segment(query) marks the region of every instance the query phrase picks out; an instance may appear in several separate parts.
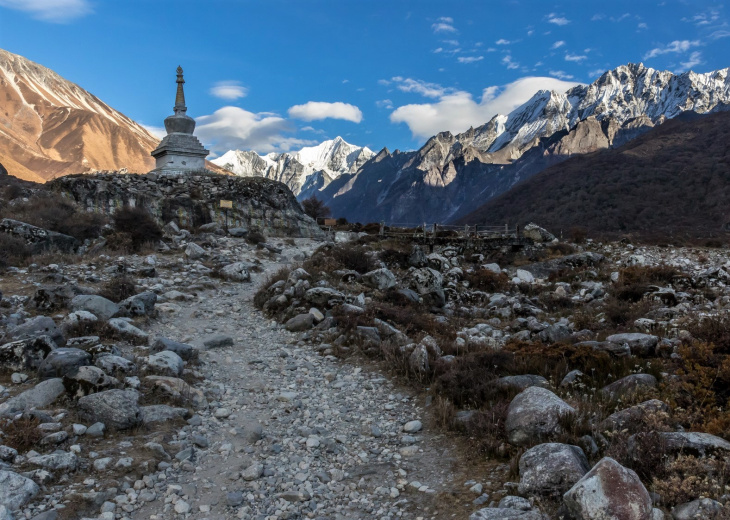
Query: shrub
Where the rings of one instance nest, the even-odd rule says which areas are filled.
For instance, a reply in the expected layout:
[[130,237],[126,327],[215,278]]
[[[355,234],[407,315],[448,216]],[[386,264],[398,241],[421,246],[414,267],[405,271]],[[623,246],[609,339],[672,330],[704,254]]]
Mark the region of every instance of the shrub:
[[136,294],[137,294],[137,288],[132,278],[127,275],[120,275],[112,278],[103,285],[98,295],[117,303]]
[[2,443],[23,453],[36,446],[43,436],[42,432],[38,430],[39,420],[31,417],[22,417],[14,421],[6,420],[0,423],[0,429],[4,434]]
[[24,240],[5,233],[0,232],[0,269],[4,269],[10,266],[17,266],[22,265],[25,261],[31,257],[31,250]]
[[499,292],[507,290],[509,285],[509,280],[506,274],[502,273],[496,273],[487,269],[479,269],[472,273],[465,273],[464,279],[469,282],[470,288],[488,292]]
[[257,245],[266,242],[266,237],[260,230],[256,229],[251,229],[248,233],[246,237],[247,242],[253,245]]
[[119,243],[129,243],[132,252],[137,252],[141,250],[143,246],[157,243],[162,237],[162,230],[154,218],[145,208],[125,206],[115,212],[113,216],[114,228],[116,232],[126,234],[126,238],[120,237]]
[[324,205],[324,202],[316,198],[316,196],[312,196],[302,201],[301,205],[305,213],[311,217],[316,220],[320,218],[325,218],[330,216],[331,212],[330,208]]
[[35,226],[72,236],[80,240],[91,239],[100,236],[102,228],[106,223],[106,218],[101,214],[84,211],[74,202],[59,195],[42,193],[33,197],[26,202],[5,208],[3,212],[4,216],[22,221]]
[[380,259],[389,267],[395,267],[403,269],[407,269],[409,266],[409,260],[410,254],[407,252],[389,248],[381,251],[379,255]]
[[262,309],[264,305],[272,295],[268,292],[269,287],[278,281],[283,280],[287,280],[291,270],[289,267],[283,267],[268,277],[259,287],[253,298],[253,303],[257,308]]

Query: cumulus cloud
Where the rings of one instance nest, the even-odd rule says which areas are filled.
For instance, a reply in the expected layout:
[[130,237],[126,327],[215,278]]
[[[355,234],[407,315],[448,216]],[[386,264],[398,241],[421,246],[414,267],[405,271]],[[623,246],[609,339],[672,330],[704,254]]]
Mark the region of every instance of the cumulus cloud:
[[556,25],[563,26],[569,24],[570,22],[571,21],[566,18],[561,16],[559,16],[554,13],[550,13],[548,16],[548,22]]
[[502,58],[501,62],[509,69],[515,69],[519,68],[520,64],[516,62],[513,61],[511,55],[507,54]]
[[495,43],[497,45],[509,45],[511,42],[508,40],[502,38],[502,39],[497,40]]
[[389,99],[385,99],[381,100],[377,100],[375,103],[378,108],[383,108],[388,110],[393,109],[393,104],[391,100]]
[[435,33],[453,33],[457,31],[453,24],[454,20],[450,17],[441,17],[436,22],[432,24],[432,28]]
[[566,42],[561,40],[562,41],[556,41],[551,47],[552,50],[557,49],[565,45]]
[[233,81],[222,81],[216,83],[210,90],[210,94],[221,99],[228,100],[233,100],[247,96],[247,89],[239,84],[241,82]]
[[703,63],[702,58],[702,53],[697,51],[692,52],[687,61],[680,63],[682,67],[677,70],[679,72],[685,71],[690,69],[696,65]]
[[0,0],[0,7],[5,7],[30,13],[32,17],[43,21],[55,23],[66,23],[91,13],[92,9],[88,0]]
[[564,60],[571,62],[580,62],[588,58],[584,55],[577,55],[569,53],[566,53]]
[[362,112],[358,107],[347,103],[339,102],[329,103],[331,102],[317,102],[311,101],[304,104],[292,106],[288,111],[290,117],[307,121],[319,120],[331,118],[345,120],[359,124],[362,120]]
[[676,40],[663,47],[654,48],[645,54],[643,59],[645,60],[653,58],[657,56],[669,53],[680,53],[685,52],[692,48],[700,45],[700,40]]
[[397,88],[403,92],[420,94],[425,97],[437,98],[442,96],[447,93],[449,90],[436,83],[432,83],[421,80],[397,76],[392,78],[392,82],[395,83]]
[[451,91],[443,95],[436,102],[423,104],[411,104],[399,107],[391,114],[390,119],[392,123],[406,123],[414,137],[426,138],[446,129],[456,133],[464,131],[471,126],[478,126],[488,122],[495,114],[507,114],[527,101],[539,90],[554,90],[563,92],[576,85],[576,82],[568,82],[548,77],[525,77],[502,87],[493,86],[485,88],[482,92],[481,100],[475,100],[470,93],[463,91]]
[[315,141],[300,139],[289,136],[295,129],[291,123],[277,114],[263,112],[259,113],[252,113],[238,107],[226,106],[216,110],[213,114],[197,117],[196,135],[215,152],[223,152],[234,149],[254,150],[260,153],[283,152],[309,145],[315,144]]
[[470,57],[458,57],[457,60],[460,63],[467,64],[477,62],[482,60],[485,58],[482,56],[472,56]]

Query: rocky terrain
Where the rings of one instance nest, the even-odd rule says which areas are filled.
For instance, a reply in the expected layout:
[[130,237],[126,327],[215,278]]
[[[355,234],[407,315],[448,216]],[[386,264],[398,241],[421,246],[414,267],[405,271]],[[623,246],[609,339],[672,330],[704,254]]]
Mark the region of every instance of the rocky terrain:
[[0,417],[0,518],[176,518],[300,518],[641,519],[728,518],[727,388],[730,378],[729,270],[724,249],[651,247],[620,243],[561,244],[539,226],[526,226],[524,248],[442,244],[430,252],[412,241],[344,232],[320,240],[234,237],[215,224],[193,234],[168,224],[161,240],[132,255],[92,246],[72,255],[40,254],[9,265],[0,276]]

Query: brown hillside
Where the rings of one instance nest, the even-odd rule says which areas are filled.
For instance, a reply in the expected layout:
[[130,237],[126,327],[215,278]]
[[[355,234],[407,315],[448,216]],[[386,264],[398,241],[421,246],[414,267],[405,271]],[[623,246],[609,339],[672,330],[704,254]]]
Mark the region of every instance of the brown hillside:
[[686,114],[664,123],[620,148],[575,157],[545,170],[520,184],[461,219],[457,223],[493,224],[505,222],[525,224],[534,221],[556,233],[566,233],[573,228],[583,228],[592,234],[615,236],[629,234],[644,238],[667,237],[696,239],[725,236],[730,226],[730,112],[721,112],[712,115],[700,116]]

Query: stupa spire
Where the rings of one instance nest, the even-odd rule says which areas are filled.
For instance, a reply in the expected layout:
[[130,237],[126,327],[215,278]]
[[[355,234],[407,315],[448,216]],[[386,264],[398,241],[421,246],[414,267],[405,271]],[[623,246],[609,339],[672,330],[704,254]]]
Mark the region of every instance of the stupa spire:
[[185,100],[183,86],[185,82],[183,78],[183,70],[181,66],[178,66],[176,71],[177,73],[177,80],[176,78],[177,87],[175,103],[174,110],[175,113],[181,112],[185,113],[187,109],[185,105]]

